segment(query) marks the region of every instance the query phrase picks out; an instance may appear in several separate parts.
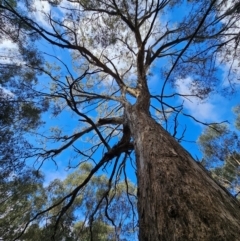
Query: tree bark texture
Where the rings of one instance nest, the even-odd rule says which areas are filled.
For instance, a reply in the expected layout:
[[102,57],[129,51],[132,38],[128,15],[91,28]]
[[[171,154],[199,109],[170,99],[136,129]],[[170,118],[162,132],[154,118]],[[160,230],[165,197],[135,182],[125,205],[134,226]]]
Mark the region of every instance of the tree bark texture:
[[240,241],[240,203],[225,190],[216,183],[207,172],[200,165],[196,163],[188,152],[166,131],[147,113],[135,105],[126,108],[126,113],[127,119],[133,138],[136,155],[138,186],[139,240],[144,241],[233,241]]

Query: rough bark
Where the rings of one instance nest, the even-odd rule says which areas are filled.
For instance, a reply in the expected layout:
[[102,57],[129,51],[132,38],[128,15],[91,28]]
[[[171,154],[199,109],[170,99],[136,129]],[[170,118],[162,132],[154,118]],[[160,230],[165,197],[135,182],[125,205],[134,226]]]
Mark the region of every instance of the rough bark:
[[138,192],[139,234],[139,241],[215,241],[235,241],[240,240],[240,203],[225,190],[216,183],[200,165],[195,162],[189,153],[185,150],[156,122],[142,109],[135,105],[126,108],[128,122],[133,138],[136,155],[138,184]]

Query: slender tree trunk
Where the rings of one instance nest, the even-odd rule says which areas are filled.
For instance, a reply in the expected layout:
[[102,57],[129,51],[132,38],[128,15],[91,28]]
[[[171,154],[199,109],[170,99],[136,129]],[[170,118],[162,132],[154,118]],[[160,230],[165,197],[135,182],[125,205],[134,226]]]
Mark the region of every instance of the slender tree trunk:
[[136,155],[138,184],[138,203],[139,223],[140,227],[139,236],[139,241],[235,241],[240,240],[240,203],[215,182],[202,167],[195,162],[189,153],[180,146],[173,137],[172,137],[144,111],[135,105],[125,109],[128,123],[133,137]]

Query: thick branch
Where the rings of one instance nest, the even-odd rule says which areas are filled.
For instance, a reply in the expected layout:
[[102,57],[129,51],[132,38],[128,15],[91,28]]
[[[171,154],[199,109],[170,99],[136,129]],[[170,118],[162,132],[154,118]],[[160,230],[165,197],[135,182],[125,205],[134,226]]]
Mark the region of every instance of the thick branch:
[[59,154],[63,151],[67,149],[69,147],[76,141],[81,137],[86,134],[87,134],[92,131],[101,126],[108,124],[118,125],[119,124],[123,124],[123,118],[121,117],[115,117],[111,118],[107,118],[99,119],[100,120],[96,123],[92,123],[94,124],[92,126],[87,128],[80,132],[68,137],[65,137],[64,140],[69,140],[66,144],[61,147],[57,149],[53,149],[49,150],[44,153],[38,154],[41,156],[50,157],[52,158]]

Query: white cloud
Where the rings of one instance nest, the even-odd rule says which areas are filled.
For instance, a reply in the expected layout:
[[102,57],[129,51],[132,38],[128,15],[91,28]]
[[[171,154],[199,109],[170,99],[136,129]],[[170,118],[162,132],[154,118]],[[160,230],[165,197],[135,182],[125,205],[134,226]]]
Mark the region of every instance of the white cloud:
[[[216,96],[203,102],[197,97],[193,96],[185,98],[183,97],[180,99],[184,101],[184,106],[189,112],[189,113],[197,119],[201,121],[210,122],[219,122],[224,111],[223,107],[220,112],[219,109],[219,103],[216,102],[221,102],[222,100],[220,96]],[[191,95],[191,91],[189,91],[193,88],[192,83],[192,79],[189,77],[185,79],[180,79],[176,80],[176,88],[178,93],[184,95]]]
[[6,39],[0,42],[0,63],[3,64],[9,64],[18,62],[17,58],[18,48],[17,44],[11,41],[11,40]]
[[13,98],[15,95],[10,91],[5,88],[3,88],[0,84],[0,98],[4,98],[5,100],[9,99],[8,100]]
[[11,40],[4,39],[6,40],[1,41],[0,46],[1,49],[10,49],[15,48],[13,49],[17,48],[17,46],[15,42],[14,44]]
[[32,16],[37,22],[37,23],[47,28],[49,28],[49,24],[47,15],[50,13],[51,8],[50,4],[46,1],[38,0],[34,0],[32,4],[32,6],[34,10],[33,14],[32,12]]

